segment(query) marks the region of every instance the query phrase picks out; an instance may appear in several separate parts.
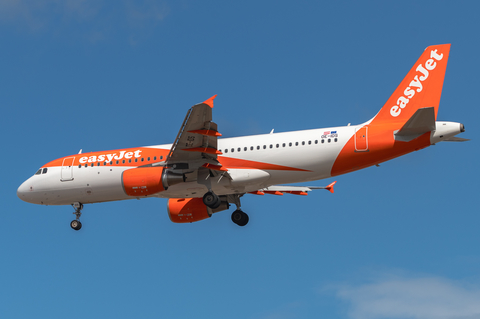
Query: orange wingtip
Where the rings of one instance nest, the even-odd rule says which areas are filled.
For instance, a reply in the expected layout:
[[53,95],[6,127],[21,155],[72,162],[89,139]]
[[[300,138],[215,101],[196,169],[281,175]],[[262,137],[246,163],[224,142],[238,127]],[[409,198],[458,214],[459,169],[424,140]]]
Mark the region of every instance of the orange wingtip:
[[205,104],[206,104],[212,108],[213,108],[213,100],[218,96],[216,95],[213,96],[202,103]]
[[336,183],[338,181],[335,181],[333,182],[326,187],[326,189],[330,191],[332,193],[334,193],[334,189],[333,187]]
[[261,191],[255,191],[253,192],[248,192],[248,193],[256,195],[265,195],[265,193]]

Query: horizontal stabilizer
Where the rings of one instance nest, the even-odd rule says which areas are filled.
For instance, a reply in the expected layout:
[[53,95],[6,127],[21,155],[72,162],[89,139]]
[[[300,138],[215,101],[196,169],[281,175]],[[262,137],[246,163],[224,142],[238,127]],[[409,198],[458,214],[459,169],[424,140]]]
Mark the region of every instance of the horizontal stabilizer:
[[443,141],[459,142],[471,141],[469,140],[471,139],[467,139],[453,136],[454,137],[446,138],[448,139],[443,139]]
[[335,185],[336,181],[335,181],[330,184],[324,187],[316,186],[311,186],[307,187],[301,186],[285,186],[275,185],[261,190],[259,191],[267,194],[282,195],[284,194],[282,193],[286,193],[298,195],[307,195],[307,192],[318,189],[326,189],[330,191],[331,193],[335,193],[334,192],[333,186]]
[[396,132],[394,132],[395,140],[406,142],[408,142],[420,136],[425,133],[435,130],[435,112],[434,107],[425,107],[417,110],[408,121],[404,124],[402,128]]

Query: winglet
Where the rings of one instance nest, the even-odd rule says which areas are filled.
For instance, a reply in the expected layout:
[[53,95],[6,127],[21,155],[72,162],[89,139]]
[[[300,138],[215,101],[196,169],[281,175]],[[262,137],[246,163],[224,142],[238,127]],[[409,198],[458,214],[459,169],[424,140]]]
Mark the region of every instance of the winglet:
[[212,108],[213,108],[213,100],[218,96],[216,95],[213,96],[202,103],[205,104],[206,104]]
[[332,193],[334,193],[334,189],[333,187],[336,183],[338,181],[335,181],[333,182],[324,188],[330,191]]

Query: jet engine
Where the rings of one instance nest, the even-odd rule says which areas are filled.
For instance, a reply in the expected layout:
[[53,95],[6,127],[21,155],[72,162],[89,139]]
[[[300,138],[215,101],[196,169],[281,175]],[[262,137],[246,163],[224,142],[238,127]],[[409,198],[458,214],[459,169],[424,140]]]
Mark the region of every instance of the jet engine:
[[172,222],[179,223],[189,223],[199,221],[210,217],[214,213],[228,209],[229,205],[225,198],[221,198],[221,203],[218,208],[212,209],[206,206],[203,202],[203,198],[175,198],[169,199],[167,209],[169,217]]
[[166,190],[168,187],[185,181],[185,175],[181,174],[176,174],[169,171],[162,167],[140,167],[126,170],[122,173],[122,183],[125,193],[130,196],[136,196],[134,197],[151,195]]

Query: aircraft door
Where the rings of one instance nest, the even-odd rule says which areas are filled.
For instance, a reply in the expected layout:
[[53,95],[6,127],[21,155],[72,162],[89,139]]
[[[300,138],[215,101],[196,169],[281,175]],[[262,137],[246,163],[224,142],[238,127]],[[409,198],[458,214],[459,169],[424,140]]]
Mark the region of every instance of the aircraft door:
[[73,176],[73,166],[75,157],[69,157],[64,159],[62,164],[61,171],[61,181],[71,181],[74,179]]
[[355,138],[355,151],[358,152],[364,152],[368,151],[368,126],[364,126],[356,129]]

